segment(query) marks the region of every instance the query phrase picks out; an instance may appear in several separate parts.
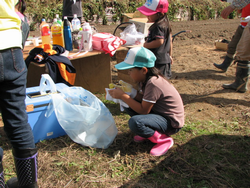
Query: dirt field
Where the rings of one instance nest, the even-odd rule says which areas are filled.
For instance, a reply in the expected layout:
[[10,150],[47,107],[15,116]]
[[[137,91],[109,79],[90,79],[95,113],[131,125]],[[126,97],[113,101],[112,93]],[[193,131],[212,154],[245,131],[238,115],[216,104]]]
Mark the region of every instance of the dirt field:
[[[174,48],[173,55],[175,61],[173,65],[173,77],[172,82],[181,94],[185,105],[186,116],[190,119],[203,120],[220,120],[218,119],[228,120],[234,117],[242,118],[243,114],[250,112],[250,95],[249,90],[247,93],[243,94],[233,91],[224,89],[220,86],[225,83],[233,83],[235,76],[235,65],[231,66],[226,73],[220,73],[213,65],[213,63],[222,63],[222,62],[227,52],[215,50],[214,41],[218,39],[225,39],[230,40],[239,24],[239,20],[227,20],[221,19],[219,20],[198,21],[190,22],[173,23],[173,34],[182,30],[192,30],[192,32],[184,35],[180,34],[178,38],[174,41]],[[250,88],[250,84],[248,84],[248,88]]]
[[[222,73],[216,69],[213,65],[214,62],[221,64],[226,54],[226,51],[215,50],[214,41],[218,39],[225,39],[230,40],[239,24],[239,20],[237,19],[232,20],[218,19],[217,20],[195,21],[171,22],[173,34],[183,31],[191,30],[191,33],[182,33],[175,37],[173,52],[174,62],[172,66],[172,71],[173,75],[171,81],[180,93],[183,99],[185,106],[185,112],[189,120],[217,120],[221,119],[225,120],[229,120],[233,117],[237,118],[241,118],[250,111],[250,92],[240,93],[230,90],[226,90],[221,87],[222,84],[227,83],[233,83],[235,76],[235,65],[231,66],[226,73]],[[99,32],[108,32],[113,33],[117,25],[112,24],[107,26],[97,25],[96,27]],[[113,75],[116,74],[113,67]],[[36,33],[38,32],[31,32],[31,34]],[[248,86],[250,89],[250,81]]]
[[[217,19],[219,20],[172,22],[173,34],[186,30],[192,30],[192,33],[182,33],[175,38],[173,51],[174,63],[172,67],[173,76],[171,81],[180,93],[185,106],[186,126],[192,126],[193,131],[183,131],[175,137],[175,145],[165,156],[158,158],[148,155],[153,143],[144,145],[134,144],[128,130],[126,117],[116,113],[114,109],[118,109],[116,104],[112,112],[116,122],[119,126],[119,133],[115,141],[108,150],[87,149],[74,143],[66,136],[37,144],[39,151],[39,187],[118,187],[165,187],[163,180],[173,184],[167,187],[177,187],[175,183],[182,183],[180,187],[243,187],[249,182],[248,155],[248,142],[249,137],[248,130],[250,119],[250,92],[242,93],[224,89],[220,86],[225,83],[233,83],[235,76],[235,65],[231,66],[226,73],[222,73],[213,66],[214,62],[221,63],[226,55],[225,51],[215,50],[214,41],[218,39],[225,39],[230,40],[239,24],[239,20],[231,20]],[[3,130],[0,115],[0,142],[5,151],[4,166],[6,179],[15,176],[11,147]],[[224,122],[220,129],[226,129],[226,135],[219,135],[213,134],[213,127],[203,126],[210,134],[196,137],[194,127],[200,123],[212,121],[217,126],[219,121]],[[99,32],[113,32],[117,25],[112,25],[106,26],[96,26]],[[164,170],[164,179],[160,179],[157,186],[158,176]],[[112,76],[116,79],[117,72],[112,66]],[[204,180],[204,185],[212,186],[202,186],[198,183]],[[140,172],[140,177],[133,179]],[[209,162],[212,158],[219,159]],[[231,125],[233,128],[224,128]],[[111,61],[113,66],[116,61]],[[194,182],[188,183],[194,178]],[[237,126],[232,125],[237,122]],[[178,135],[183,135],[179,139]],[[248,87],[250,88],[250,81]]]
[[[172,71],[173,75],[171,81],[180,93],[184,101],[186,117],[190,120],[196,120],[200,121],[205,120],[229,120],[234,117],[237,118],[244,118],[249,117],[250,107],[250,92],[242,94],[231,90],[226,90],[221,87],[222,84],[233,82],[235,77],[236,65],[231,66],[226,73],[222,73],[213,66],[213,63],[221,63],[226,55],[226,51],[216,50],[214,44],[215,40],[220,39],[224,39],[231,40],[231,39],[239,24],[239,20],[237,19],[232,20],[218,19],[217,20],[195,21],[171,22],[172,29],[174,34],[184,30],[191,30],[191,33],[182,33],[175,37],[173,52],[174,62],[172,66]],[[115,25],[98,27],[97,25],[98,32],[108,32],[113,33]],[[248,88],[250,88],[250,81],[248,84]]]

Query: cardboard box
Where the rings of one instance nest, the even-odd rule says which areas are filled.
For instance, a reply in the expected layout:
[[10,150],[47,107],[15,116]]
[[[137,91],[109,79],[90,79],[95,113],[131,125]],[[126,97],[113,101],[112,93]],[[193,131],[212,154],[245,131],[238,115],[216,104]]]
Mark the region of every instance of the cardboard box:
[[154,23],[147,23],[148,19],[146,18],[132,18],[134,19],[130,19],[129,21],[135,24],[138,32],[139,32],[143,33],[146,38],[148,34],[148,31],[149,27]]
[[135,11],[133,15],[133,18],[148,18],[146,16],[139,11]]
[[130,19],[134,19],[133,18],[134,13],[126,13],[122,14],[122,22],[129,22]]
[[146,18],[145,14],[144,16],[140,11],[136,11],[133,13],[124,13],[122,14],[123,22],[129,22],[130,19],[137,18]]
[[227,51],[228,47],[228,43],[221,42],[221,40],[216,40],[215,43],[215,48],[220,50]]
[[138,87],[138,83],[134,82],[132,78],[130,76],[128,72],[128,70],[118,70],[118,80],[123,80],[123,81],[128,83],[132,85],[133,87],[133,88],[137,89]]
[[[54,138],[61,136],[66,135],[66,133],[62,128],[59,123],[54,112],[48,117],[44,117],[47,110],[47,108],[51,100],[51,98],[50,94],[42,95],[40,95],[39,86],[35,86],[37,87],[31,87],[26,89],[26,97],[25,101],[26,105],[26,111],[28,115],[28,122],[31,126],[34,137],[35,143],[40,142],[38,141],[46,140]],[[56,86],[58,92],[62,91],[64,88],[68,87],[68,86],[62,83],[57,83]]]
[[[138,86],[138,84],[134,82],[130,76],[129,75],[128,70],[118,70],[118,80],[122,80],[130,84],[135,88],[139,87]],[[124,61],[125,58],[127,54],[128,50],[128,48],[125,48],[127,49],[117,51],[116,54],[116,58],[117,64],[123,61]]]

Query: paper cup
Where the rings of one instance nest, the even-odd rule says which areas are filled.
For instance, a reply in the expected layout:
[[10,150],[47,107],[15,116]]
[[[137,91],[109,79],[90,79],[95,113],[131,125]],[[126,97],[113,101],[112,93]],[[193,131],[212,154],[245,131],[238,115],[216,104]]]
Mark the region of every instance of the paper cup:
[[32,41],[34,46],[38,46],[39,45],[39,41],[38,38],[33,38]]

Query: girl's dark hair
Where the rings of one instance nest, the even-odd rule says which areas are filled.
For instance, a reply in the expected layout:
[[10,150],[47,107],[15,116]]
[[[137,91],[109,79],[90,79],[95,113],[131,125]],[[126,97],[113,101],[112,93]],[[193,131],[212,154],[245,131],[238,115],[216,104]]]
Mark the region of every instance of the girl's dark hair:
[[18,5],[18,9],[23,15],[26,9],[26,4],[24,0],[19,0],[17,4],[15,5]]
[[166,36],[170,36],[169,35],[172,31],[169,20],[166,13],[162,13],[158,12],[157,14],[159,18],[159,19],[154,22],[155,23],[151,25],[149,29],[149,30],[153,30],[156,26],[159,26],[163,28],[167,28],[168,32],[166,32]]
[[[146,79],[144,83],[142,83],[142,89],[144,89],[148,80],[152,77],[155,76],[158,78],[159,78],[159,76],[163,77],[164,79],[168,81],[167,79],[157,68],[153,67],[152,68],[148,68],[147,67],[148,71],[146,75]],[[140,70],[143,68],[140,67],[134,67]]]

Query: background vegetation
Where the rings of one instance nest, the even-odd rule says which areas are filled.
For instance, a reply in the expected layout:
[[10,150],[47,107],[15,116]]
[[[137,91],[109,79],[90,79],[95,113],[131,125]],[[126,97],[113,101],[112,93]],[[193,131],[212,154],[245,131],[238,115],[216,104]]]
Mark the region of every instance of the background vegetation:
[[[171,21],[175,20],[177,14],[184,15],[187,11],[189,14],[190,20],[200,20],[213,19],[219,16],[223,8],[229,4],[218,0],[169,0],[169,6],[168,15]],[[107,16],[105,13],[105,9],[108,7],[112,7],[112,18],[113,22],[122,21],[122,13],[133,13],[136,9],[138,7],[144,4],[145,0],[119,0],[115,1],[99,0],[82,0],[83,11],[83,15],[86,21],[94,21],[94,15],[96,15],[97,19],[101,18],[103,24],[107,24]],[[31,30],[36,30],[42,18],[45,18],[50,23],[57,13],[62,17],[63,0],[26,0],[27,4],[27,8],[26,13],[31,21]],[[233,13],[231,17],[235,17],[235,13]]]

